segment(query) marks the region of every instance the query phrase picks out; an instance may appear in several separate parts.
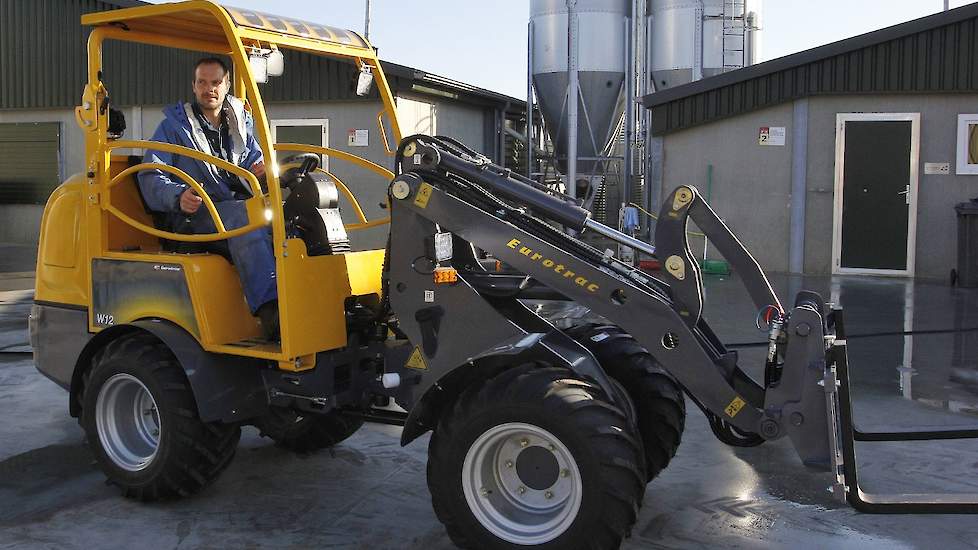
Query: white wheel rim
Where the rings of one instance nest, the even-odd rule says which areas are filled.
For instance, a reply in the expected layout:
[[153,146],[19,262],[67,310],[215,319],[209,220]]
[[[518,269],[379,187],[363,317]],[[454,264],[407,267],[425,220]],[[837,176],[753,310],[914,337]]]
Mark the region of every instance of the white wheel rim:
[[119,467],[125,470],[134,472],[144,470],[156,456],[159,446],[161,422],[157,407],[152,395],[141,381],[129,374],[117,374],[110,377],[102,386],[97,397],[95,408],[96,427],[101,446],[107,456]]
[[570,451],[558,438],[548,431],[528,423],[506,423],[494,427],[482,434],[470,447],[464,459],[462,471],[462,487],[468,506],[481,525],[494,535],[508,542],[523,545],[543,544],[557,538],[572,525],[580,510],[583,493],[583,486],[578,466]]

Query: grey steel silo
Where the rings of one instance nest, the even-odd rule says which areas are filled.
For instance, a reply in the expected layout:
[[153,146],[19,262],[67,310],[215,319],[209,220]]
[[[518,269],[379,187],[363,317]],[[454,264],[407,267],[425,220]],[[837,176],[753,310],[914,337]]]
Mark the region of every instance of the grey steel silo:
[[754,64],[758,56],[759,26],[762,0],[649,0],[650,30],[649,36],[651,56],[649,68],[655,88],[659,90],[676,86]]
[[[630,0],[576,0],[579,96],[577,126],[577,174],[582,177],[590,175],[599,168],[594,159],[607,151],[622,117],[625,70],[625,22],[630,13]],[[530,0],[532,79],[540,109],[554,147],[559,171],[567,175],[568,143],[568,8],[566,0]]]

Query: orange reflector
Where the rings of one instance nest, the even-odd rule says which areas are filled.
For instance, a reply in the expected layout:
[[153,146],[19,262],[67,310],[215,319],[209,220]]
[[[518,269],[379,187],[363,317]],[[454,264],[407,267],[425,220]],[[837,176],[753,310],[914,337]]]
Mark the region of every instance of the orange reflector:
[[435,284],[455,283],[458,279],[456,269],[449,267],[437,267],[433,273],[433,279]]

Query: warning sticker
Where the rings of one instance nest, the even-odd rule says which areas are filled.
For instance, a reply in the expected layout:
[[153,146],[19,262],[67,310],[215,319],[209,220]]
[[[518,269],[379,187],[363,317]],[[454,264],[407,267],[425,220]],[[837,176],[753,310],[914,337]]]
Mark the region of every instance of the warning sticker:
[[416,346],[404,367],[419,370],[427,370],[428,368],[420,347]]
[[738,396],[737,395],[725,409],[726,415],[732,418],[736,416],[744,406],[746,403],[743,399]]
[[421,208],[426,208],[433,189],[431,185],[427,183],[422,183],[418,190],[414,203],[417,206]]

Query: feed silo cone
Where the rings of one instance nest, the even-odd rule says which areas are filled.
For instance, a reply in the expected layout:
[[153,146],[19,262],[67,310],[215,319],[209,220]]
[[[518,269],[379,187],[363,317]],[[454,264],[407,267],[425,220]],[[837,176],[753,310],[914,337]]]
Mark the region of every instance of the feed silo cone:
[[[593,158],[604,154],[614,138],[622,116],[625,70],[625,22],[630,13],[630,0],[577,0],[574,10],[578,21],[576,38],[579,88],[577,134],[577,158],[582,159]],[[530,5],[532,63],[531,67],[533,83],[539,105],[557,158],[558,171],[567,174],[568,115],[568,8],[566,0],[531,0]],[[578,160],[576,173],[583,178],[603,168],[592,160]]]

